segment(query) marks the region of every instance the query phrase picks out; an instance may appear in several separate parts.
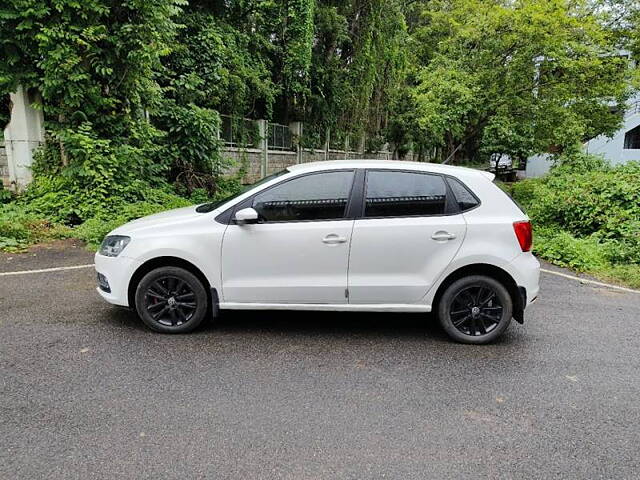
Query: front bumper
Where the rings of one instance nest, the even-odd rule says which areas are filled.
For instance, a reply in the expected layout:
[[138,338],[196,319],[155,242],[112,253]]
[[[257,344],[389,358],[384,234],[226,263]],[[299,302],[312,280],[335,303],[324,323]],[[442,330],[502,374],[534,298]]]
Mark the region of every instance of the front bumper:
[[114,257],[107,257],[96,253],[95,258],[95,269],[97,273],[102,275],[108,284],[108,291],[98,286],[97,291],[107,302],[121,306],[129,306],[128,293],[128,289],[131,278],[142,262],[122,256]]

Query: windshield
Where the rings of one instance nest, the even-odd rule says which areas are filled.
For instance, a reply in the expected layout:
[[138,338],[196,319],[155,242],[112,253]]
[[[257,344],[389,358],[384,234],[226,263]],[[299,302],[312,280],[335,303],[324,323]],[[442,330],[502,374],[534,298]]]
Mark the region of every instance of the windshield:
[[239,192],[235,193],[224,198],[213,202],[207,203],[201,205],[196,208],[196,212],[201,213],[208,213],[214,210],[225,203],[228,202],[254,188],[271,180],[289,172],[285,169],[265,177],[257,182],[242,187]]

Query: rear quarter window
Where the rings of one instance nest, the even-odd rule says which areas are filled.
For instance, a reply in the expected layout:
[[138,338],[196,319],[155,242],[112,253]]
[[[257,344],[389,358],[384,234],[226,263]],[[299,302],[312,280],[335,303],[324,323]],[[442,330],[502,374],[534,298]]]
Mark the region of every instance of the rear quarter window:
[[468,187],[458,180],[449,176],[447,180],[455,198],[455,200],[461,212],[467,211],[479,205],[480,203],[479,199],[474,195]]

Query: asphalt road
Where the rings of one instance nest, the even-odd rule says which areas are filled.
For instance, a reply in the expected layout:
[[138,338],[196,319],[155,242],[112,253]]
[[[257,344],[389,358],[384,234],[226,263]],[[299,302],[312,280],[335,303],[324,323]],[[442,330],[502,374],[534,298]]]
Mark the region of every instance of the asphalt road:
[[[132,313],[104,304],[95,292],[92,269],[0,277],[0,479],[182,478],[245,479],[580,478],[632,479],[640,477],[640,330],[639,319],[640,295],[585,285],[544,273],[540,300],[528,311],[525,326],[514,324],[500,343],[479,347],[451,343],[431,320],[420,315],[255,312],[226,314],[216,323],[187,336],[169,336],[148,332]],[[0,271],[50,267],[62,264],[91,263],[91,256],[79,248],[39,252],[34,256],[0,256]]]

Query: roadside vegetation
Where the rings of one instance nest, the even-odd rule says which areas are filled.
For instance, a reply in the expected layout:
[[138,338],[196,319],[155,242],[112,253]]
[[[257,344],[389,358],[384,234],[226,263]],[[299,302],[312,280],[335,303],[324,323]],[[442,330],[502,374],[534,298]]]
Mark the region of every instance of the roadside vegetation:
[[633,162],[622,166],[612,167],[606,164],[601,157],[579,154],[570,157],[561,157],[548,176],[515,183],[505,187],[531,217],[534,225],[534,252],[542,258],[555,264],[640,289],[640,163]]

